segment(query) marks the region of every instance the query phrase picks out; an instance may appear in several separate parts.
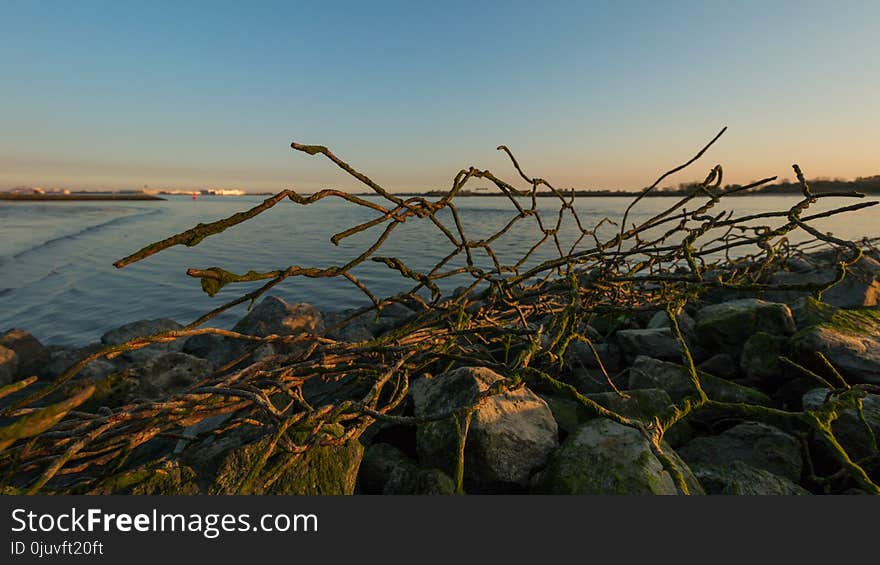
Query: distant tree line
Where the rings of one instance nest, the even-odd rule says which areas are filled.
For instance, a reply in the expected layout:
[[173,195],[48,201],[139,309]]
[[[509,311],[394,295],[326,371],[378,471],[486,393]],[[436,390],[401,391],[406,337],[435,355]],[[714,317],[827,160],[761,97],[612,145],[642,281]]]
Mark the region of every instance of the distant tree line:
[[[807,181],[813,193],[839,192],[843,191],[848,192],[854,191],[869,194],[880,194],[880,175],[865,177],[859,177],[853,180],[835,179],[824,177],[819,177]],[[760,194],[798,194],[802,192],[802,188],[799,182],[788,179],[783,179],[778,182],[734,194],[740,196]],[[698,182],[680,183],[677,187],[664,187],[655,189],[649,196],[681,196],[691,193],[699,184]],[[576,195],[586,197],[615,196],[624,196],[631,197],[638,191],[613,189],[582,189],[574,191]],[[501,192],[483,188],[472,191],[464,190],[458,193],[459,196],[504,196]],[[436,190],[420,193],[405,193],[401,196],[418,196],[439,197],[444,195],[448,192],[444,190]],[[730,184],[723,187],[725,191],[743,186],[738,184]],[[551,196],[550,191],[540,191],[537,196]],[[566,195],[571,195],[571,188],[563,191]]]

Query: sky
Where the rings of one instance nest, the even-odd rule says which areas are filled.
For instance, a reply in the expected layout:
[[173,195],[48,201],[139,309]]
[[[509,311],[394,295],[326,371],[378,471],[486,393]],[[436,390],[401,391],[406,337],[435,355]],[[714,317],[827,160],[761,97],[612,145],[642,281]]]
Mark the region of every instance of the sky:
[[266,192],[290,188],[304,192],[331,187],[358,192],[367,189],[323,158],[292,151],[290,141],[323,145],[391,191],[447,188],[458,170],[474,165],[512,180],[517,177],[497,145],[509,145],[529,175],[545,178],[558,187],[639,189],[651,183],[660,173],[688,159],[725,125],[730,129],[699,163],[668,181],[672,185],[701,178],[717,162],[724,167],[726,182],[745,182],[767,176],[792,177],[791,164],[798,162],[809,177],[852,177],[880,174],[880,43],[876,39],[880,2],[711,2],[479,2],[185,2],[54,2],[1,0],[0,5],[0,189],[18,185],[94,189],[230,187]]

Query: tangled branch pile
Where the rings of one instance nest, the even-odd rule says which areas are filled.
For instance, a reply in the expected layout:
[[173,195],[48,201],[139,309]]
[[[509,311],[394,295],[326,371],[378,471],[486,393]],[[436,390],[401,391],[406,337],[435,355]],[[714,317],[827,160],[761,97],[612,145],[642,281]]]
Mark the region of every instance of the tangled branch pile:
[[[171,453],[151,460],[151,447],[160,439],[194,443],[204,433],[216,438],[257,431],[261,439],[245,470],[211,492],[268,493],[319,450],[348,446],[375,425],[415,426],[448,420],[458,432],[457,459],[452,465],[458,490],[464,490],[465,450],[471,416],[489,399],[525,387],[566,397],[583,409],[641,433],[681,493],[693,490],[663,440],[670,429],[693,416],[708,413],[770,423],[810,442],[819,442],[836,463],[824,476],[810,468],[807,481],[816,491],[837,492],[853,487],[869,492],[880,492],[866,465],[876,465],[876,452],[866,462],[847,453],[831,427],[845,410],[862,411],[862,399],[878,387],[870,384],[852,384],[829,363],[809,368],[788,358],[788,364],[830,391],[817,409],[799,410],[716,398],[708,391],[679,322],[681,312],[719,293],[753,297],[772,291],[806,292],[819,301],[862,258],[864,244],[839,239],[813,228],[813,221],[871,206],[877,202],[860,202],[813,214],[809,208],[822,199],[862,199],[854,192],[813,194],[797,164],[793,167],[803,189],[801,199],[788,209],[748,215],[718,210],[724,197],[770,183],[775,177],[731,189],[722,188],[722,167],[716,165],[694,191],[648,219],[630,224],[630,212],[667,177],[695,163],[721,135],[723,130],[691,159],[661,176],[630,203],[618,225],[607,219],[592,227],[583,224],[575,208],[575,196],[527,174],[507,147],[501,146],[527,189],[521,190],[487,170],[461,169],[446,194],[435,200],[397,197],[323,147],[292,143],[293,150],[327,158],[373,191],[378,198],[366,198],[333,189],[305,196],[286,190],[245,212],[193,228],[153,244],[115,263],[119,269],[176,245],[194,246],[287,200],[305,206],[330,197],[373,211],[375,218],[332,235],[334,245],[355,234],[377,232],[374,242],[344,265],[322,268],[292,265],[265,272],[233,273],[218,267],[188,270],[211,296],[227,285],[265,280],[260,287],[204,315],[181,330],[166,331],[109,346],[82,359],[47,386],[27,396],[20,394],[34,379],[24,380],[2,389],[0,396],[19,395],[0,414],[8,424],[0,430],[0,473],[9,492],[119,493],[152,477],[174,473]],[[566,378],[574,343],[589,353],[608,389],[625,398],[618,375],[604,366],[592,327],[659,311],[665,312],[690,384],[689,394],[649,417],[635,417],[613,409],[583,393]],[[371,304],[335,324],[337,328],[400,303],[419,313],[391,331],[364,341],[347,342],[312,333],[258,336],[204,326],[210,319],[239,304],[251,303],[290,277],[342,277],[366,294]],[[100,383],[76,378],[81,369],[98,359],[207,333],[243,343],[238,357],[182,391],[113,408],[85,406]],[[458,367],[487,367],[504,377],[464,404],[436,413],[415,415],[405,407],[411,381]],[[491,183],[511,204],[510,220],[488,238],[470,239],[456,204],[455,195],[476,178]],[[383,244],[404,222],[428,222],[448,244],[449,253],[431,269],[422,273],[407,265],[406,258],[380,256]],[[836,267],[826,280],[783,284],[767,278],[818,243],[836,250]],[[382,298],[354,275],[355,268],[367,261],[379,261],[413,283],[410,291]],[[492,248],[520,222],[533,222],[542,234],[514,261],[505,261]],[[551,191],[559,205],[554,218],[538,212],[537,192]],[[439,283],[452,277],[466,277],[469,283],[449,297]],[[564,222],[574,222],[578,236],[566,245],[559,235]],[[536,252],[546,245],[555,251],[553,258],[535,262]],[[199,428],[199,423],[224,415],[221,426]],[[616,226],[613,237],[600,238],[600,227]],[[260,354],[265,343],[273,344],[273,355]]]

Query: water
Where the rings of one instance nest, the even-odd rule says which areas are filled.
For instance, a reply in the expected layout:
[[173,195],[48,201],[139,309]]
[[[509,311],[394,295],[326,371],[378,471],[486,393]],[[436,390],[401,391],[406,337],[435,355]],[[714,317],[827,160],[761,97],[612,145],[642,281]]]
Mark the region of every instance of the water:
[[[332,198],[304,208],[285,201],[261,216],[208,239],[193,248],[177,246],[120,270],[111,264],[145,245],[203,222],[212,221],[253,206],[263,197],[203,197],[196,201],[186,197],[172,197],[165,201],[127,202],[0,202],[0,331],[21,326],[47,344],[78,345],[96,340],[107,330],[137,319],[169,317],[185,323],[251,289],[256,285],[230,285],[212,298],[201,292],[199,281],[184,274],[188,267],[205,268],[218,266],[234,272],[279,269],[292,265],[326,267],[343,264],[363,251],[380,233],[381,227],[343,241],[337,248],[328,241],[331,234],[375,216],[375,212]],[[426,271],[450,251],[449,241],[426,220],[415,220],[398,227],[377,255],[401,257],[411,269]],[[311,303],[324,311],[363,306],[367,298],[347,280],[293,278],[270,291],[290,301]],[[511,218],[513,208],[507,199],[495,197],[470,197],[457,200],[469,238],[488,237]],[[880,224],[880,206],[814,223],[817,228],[847,239],[876,235]],[[411,288],[412,283],[382,264],[369,261],[354,272],[376,295],[385,296]],[[493,246],[503,261],[518,258],[538,238],[533,219],[526,219]],[[590,227],[603,217],[620,218],[629,198],[581,198],[576,206],[582,222]],[[729,199],[727,206],[741,214],[788,209],[798,198],[793,196],[760,196]],[[632,221],[649,217],[673,203],[668,197],[642,200],[631,216]],[[214,326],[229,327],[246,312],[244,304],[216,319]],[[546,222],[555,222],[556,199],[539,199],[539,207],[547,212]],[[555,256],[554,246],[549,242],[534,255],[537,261]],[[852,202],[828,199],[810,210],[820,211]],[[467,283],[467,277],[444,280],[440,286],[446,290]],[[562,232],[564,243],[573,241],[572,223],[569,216]],[[608,228],[601,233],[607,238],[615,228]],[[453,226],[448,215],[442,217],[448,226]],[[488,261],[482,253],[477,255],[482,264]]]

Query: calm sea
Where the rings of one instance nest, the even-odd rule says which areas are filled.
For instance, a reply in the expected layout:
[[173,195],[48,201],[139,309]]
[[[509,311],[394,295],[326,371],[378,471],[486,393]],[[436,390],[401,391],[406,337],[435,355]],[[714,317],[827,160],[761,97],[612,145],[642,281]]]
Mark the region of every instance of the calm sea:
[[[94,202],[20,203],[0,202],[0,331],[13,327],[26,329],[48,344],[77,345],[97,340],[107,330],[137,319],[168,317],[186,323],[255,286],[232,285],[211,298],[202,292],[198,281],[185,275],[187,267],[206,268],[218,266],[234,272],[283,268],[292,265],[325,267],[342,264],[365,249],[379,234],[380,227],[333,245],[328,240],[333,233],[373,217],[376,213],[332,198],[304,208],[286,201],[259,217],[206,240],[194,248],[176,247],[120,270],[113,267],[112,262],[152,242],[204,222],[215,220],[251,207],[263,197],[224,198],[220,197],[172,197],[162,202]],[[398,228],[377,255],[399,257],[415,270],[427,270],[450,251],[449,242],[426,220],[411,220]],[[346,280],[297,278],[285,282],[271,292],[290,301],[311,303],[322,310],[338,310],[365,305],[366,297]],[[471,238],[488,237],[513,216],[511,202],[499,197],[470,197],[457,200],[465,228]],[[848,239],[879,234],[880,206],[815,223],[816,228]],[[355,272],[375,293],[384,296],[404,290],[412,285],[382,264],[369,261]],[[538,239],[534,220],[526,219],[493,246],[502,259],[515,259]],[[575,205],[584,224],[592,225],[605,216],[619,220],[629,198],[583,198]],[[758,196],[729,199],[727,206],[742,214],[787,209],[798,198],[791,196]],[[674,202],[671,198],[644,199],[631,219],[646,218]],[[245,312],[244,305],[216,320],[216,326],[229,327]],[[539,206],[547,211],[547,222],[555,222],[556,200],[539,199]],[[556,251],[549,241],[535,256],[536,260],[552,257]],[[567,216],[561,239],[572,242],[572,224]],[[836,199],[813,209],[818,211],[852,202]],[[449,290],[466,282],[462,278],[446,280],[442,286]],[[606,237],[612,234],[613,227],[600,232]]]

